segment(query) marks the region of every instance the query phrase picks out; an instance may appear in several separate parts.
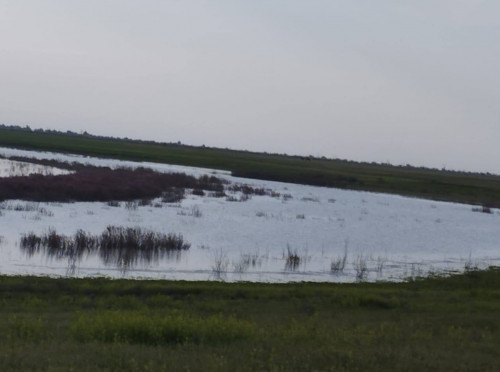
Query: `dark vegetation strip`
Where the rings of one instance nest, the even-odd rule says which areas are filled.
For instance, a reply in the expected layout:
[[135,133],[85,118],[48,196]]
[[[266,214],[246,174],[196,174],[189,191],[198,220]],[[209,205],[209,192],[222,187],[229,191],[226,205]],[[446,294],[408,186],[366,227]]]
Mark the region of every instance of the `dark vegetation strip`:
[[334,159],[292,156],[212,148],[187,146],[174,143],[161,143],[85,135],[40,130],[34,131],[3,127],[0,131],[0,146],[52,151],[140,161],[146,161],[229,170],[236,176],[330,187],[391,193],[447,201],[452,201],[496,207],[500,207],[500,176],[488,174],[446,171],[408,166],[393,166],[385,164],[363,163]]
[[132,200],[153,198],[163,196],[166,202],[172,201],[176,202],[184,195],[177,190],[189,188],[223,193],[224,188],[222,180],[212,176],[202,176],[198,178],[181,173],[161,173],[142,168],[134,169],[111,169],[103,167],[96,167],[86,166],[71,174],[63,175],[42,175],[36,174],[24,176],[0,178],[0,201],[12,199],[18,199],[42,202],[102,201],[119,200],[128,201]]
[[310,283],[276,284],[111,280],[102,278],[82,279],[0,276],[0,370],[146,371],[157,370],[182,371],[325,371],[330,370],[353,371],[497,371],[500,364],[500,269],[491,268],[485,271],[472,271],[457,276],[420,279],[405,283],[376,283],[342,284]]

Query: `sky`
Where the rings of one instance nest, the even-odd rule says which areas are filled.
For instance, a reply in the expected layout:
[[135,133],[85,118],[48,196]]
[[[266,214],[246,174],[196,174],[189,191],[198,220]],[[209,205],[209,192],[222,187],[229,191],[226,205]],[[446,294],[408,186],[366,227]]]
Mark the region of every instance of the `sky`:
[[500,173],[500,2],[473,0],[204,0],[0,0],[0,123],[103,135],[228,148],[326,157],[461,170]]

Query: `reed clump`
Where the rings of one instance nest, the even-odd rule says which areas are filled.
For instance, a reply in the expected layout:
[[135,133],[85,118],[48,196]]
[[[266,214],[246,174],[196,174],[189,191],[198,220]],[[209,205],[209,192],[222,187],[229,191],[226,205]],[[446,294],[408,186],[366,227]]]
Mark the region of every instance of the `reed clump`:
[[168,256],[175,252],[183,251],[190,248],[190,243],[186,242],[181,234],[167,234],[137,227],[108,226],[100,235],[93,235],[80,229],[72,236],[61,234],[52,229],[45,233],[38,235],[32,232],[22,235],[19,246],[30,256],[40,252],[51,258],[77,260],[85,254],[98,254],[105,264],[116,264],[121,267],[128,267],[138,262],[148,263]]

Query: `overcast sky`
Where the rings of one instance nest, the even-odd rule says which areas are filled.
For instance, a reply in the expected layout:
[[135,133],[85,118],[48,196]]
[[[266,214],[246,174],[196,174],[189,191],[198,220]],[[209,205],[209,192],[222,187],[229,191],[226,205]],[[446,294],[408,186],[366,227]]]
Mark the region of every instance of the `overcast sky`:
[[0,123],[163,141],[179,141],[188,144],[329,157],[464,170],[500,172],[500,1],[458,0],[364,0],[161,0],[0,0]]

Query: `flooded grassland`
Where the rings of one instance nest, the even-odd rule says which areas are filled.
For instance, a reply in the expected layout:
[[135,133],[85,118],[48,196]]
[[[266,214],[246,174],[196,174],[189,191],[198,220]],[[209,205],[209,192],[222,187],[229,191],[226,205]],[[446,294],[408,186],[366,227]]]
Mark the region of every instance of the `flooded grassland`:
[[[0,272],[6,274],[67,275],[83,277],[94,276],[199,280],[215,279],[271,282],[312,281],[340,282],[389,280],[393,281],[440,272],[460,272],[474,267],[483,268],[500,263],[500,216],[498,210],[485,211],[469,205],[439,202],[381,194],[244,179],[232,177],[226,172],[160,164],[140,163],[6,149],[0,149],[4,156],[24,156],[84,164],[112,169],[132,169],[143,168],[163,174],[176,172],[192,176],[196,181],[183,179],[183,187],[166,187],[158,196],[138,199],[101,201],[45,202],[29,200],[3,200],[0,204]],[[125,250],[81,245],[75,243],[78,234],[99,240],[111,226],[122,232],[122,239],[126,244],[128,231],[147,231],[156,236],[181,236],[189,248],[163,254],[148,253],[130,244]],[[28,176],[27,169],[36,169],[42,174],[64,175],[73,171],[33,164],[23,165],[1,158],[4,177]],[[51,233],[66,242],[51,248],[41,240]],[[29,236],[40,239],[37,249],[28,249],[21,242]],[[23,169],[23,174],[16,174],[15,169]]]

